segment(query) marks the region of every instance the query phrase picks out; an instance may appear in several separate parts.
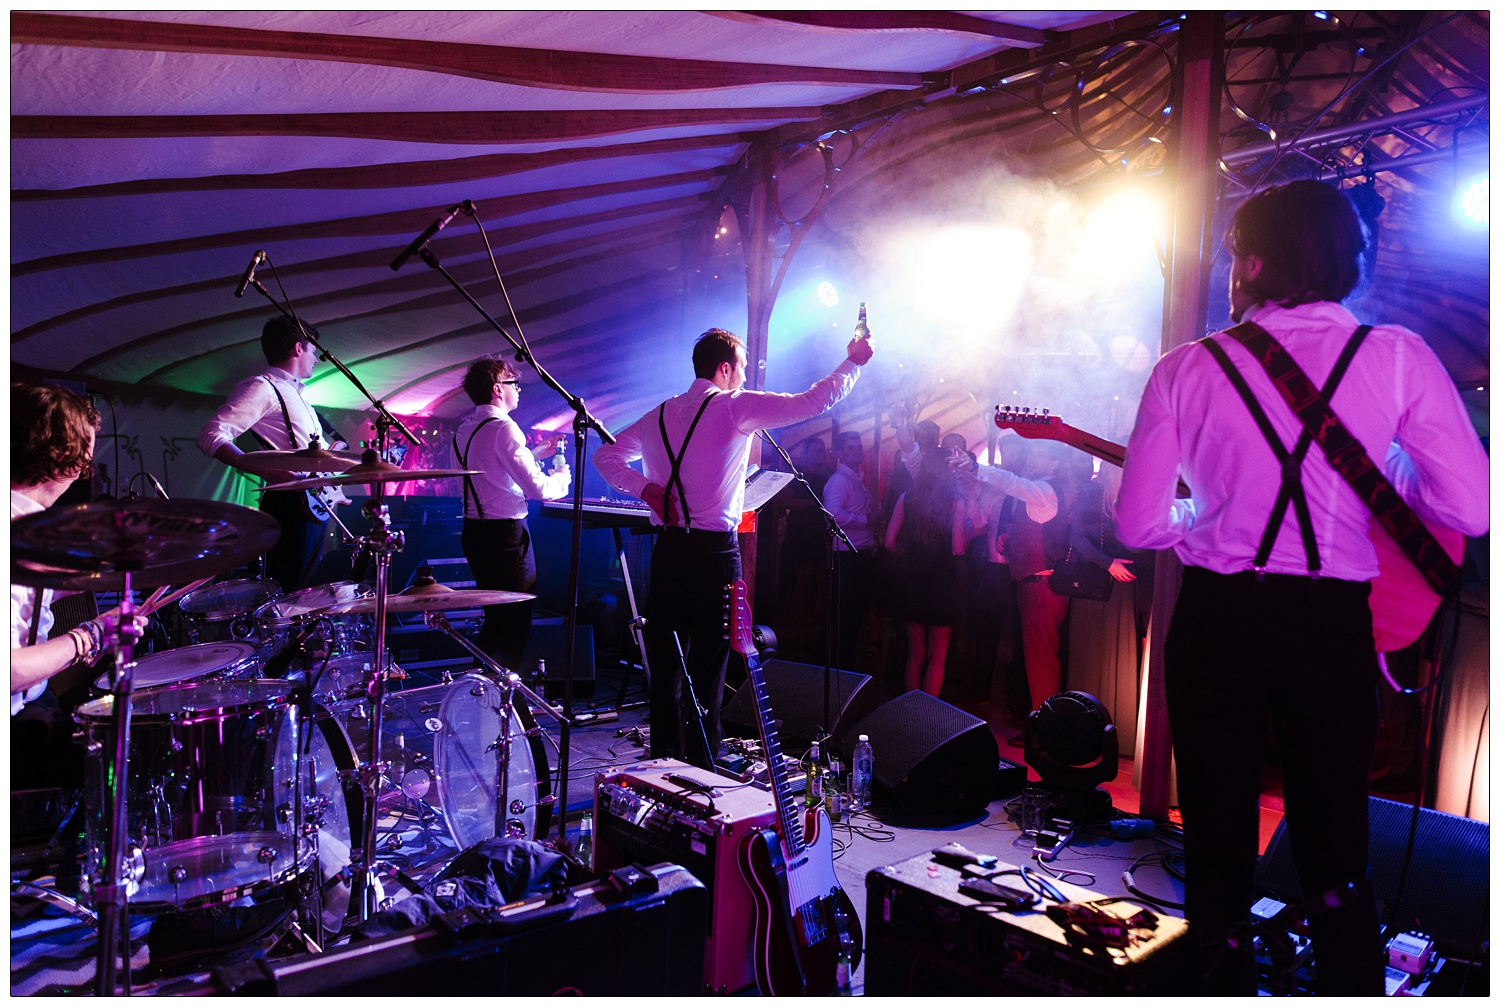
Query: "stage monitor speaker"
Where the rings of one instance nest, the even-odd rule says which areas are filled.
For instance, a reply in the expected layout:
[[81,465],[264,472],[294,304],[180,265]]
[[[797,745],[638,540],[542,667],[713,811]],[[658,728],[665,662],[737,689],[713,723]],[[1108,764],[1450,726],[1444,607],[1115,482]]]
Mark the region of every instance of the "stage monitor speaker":
[[968,811],[983,810],[996,795],[999,783],[999,757],[997,741],[986,722],[921,691],[912,691],[884,703],[845,734],[846,749],[851,751],[858,734],[868,734],[873,749],[875,782],[903,812]]
[[[533,669],[537,660],[546,660],[547,677],[545,689],[547,698],[561,698],[564,684],[566,625],[562,618],[533,619],[524,660]],[[594,694],[596,679],[596,662],[593,626],[581,623],[575,626],[575,657],[572,695],[576,698],[588,698]]]
[[[1472,953],[1489,937],[1489,824],[1425,808],[1418,810],[1414,849],[1399,911],[1391,918],[1412,821],[1412,805],[1373,797],[1369,797],[1369,854],[1381,922],[1428,933],[1443,947],[1457,953]],[[1256,875],[1256,885],[1275,892],[1283,901],[1297,901],[1305,897],[1291,857],[1289,831],[1283,818],[1260,861]]]
[[[770,658],[762,666],[772,710],[780,724],[778,732],[782,741],[809,744],[818,734],[824,719],[824,672],[823,667]],[[829,687],[829,714],[833,724],[828,726],[826,734],[840,740],[849,727],[874,709],[880,700],[870,676],[837,669],[832,671]],[[754,705],[749,690],[742,687],[722,709],[721,720],[726,735],[744,737],[759,737]]]

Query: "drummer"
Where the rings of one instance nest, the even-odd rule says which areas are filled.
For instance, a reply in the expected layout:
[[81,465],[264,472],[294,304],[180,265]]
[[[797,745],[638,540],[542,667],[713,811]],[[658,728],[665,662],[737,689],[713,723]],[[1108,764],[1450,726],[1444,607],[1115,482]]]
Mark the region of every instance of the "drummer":
[[[80,662],[92,663],[100,657],[119,620],[116,608],[53,638],[52,591],[12,584],[11,592],[12,647],[11,651],[12,789],[75,784],[81,779],[81,750],[72,743],[72,726],[62,715],[56,695],[48,689],[48,679]],[[101,418],[90,402],[69,390],[50,384],[12,384],[11,519],[38,513],[53,505],[75,480],[91,474],[94,442]],[[145,620],[137,616],[131,626],[137,639],[145,629]]]
[[[273,450],[303,450],[315,435],[324,449],[348,446],[330,441],[319,416],[305,398],[303,381],[312,375],[317,362],[317,352],[292,319],[279,315],[264,323],[260,345],[269,365],[261,373],[241,380],[197,437],[197,446],[207,455],[235,469],[263,478],[269,484],[297,480],[302,474],[256,470],[233,441],[248,430]],[[259,509],[277,518],[283,534],[266,558],[266,572],[287,594],[309,585],[318,566],[325,541],[326,520],[315,519],[303,492],[265,492]],[[308,324],[307,331],[316,338],[319,330]]]
[[[551,473],[543,473],[538,463],[558,450],[554,440],[533,455],[520,428],[511,415],[518,406],[521,382],[515,369],[503,360],[482,357],[469,366],[461,386],[476,406],[459,426],[451,445],[460,468],[481,470],[463,480],[464,516],[461,544],[478,589],[531,592],[536,582],[535,556],[527,523],[527,499],[559,499],[568,493],[572,474],[562,457]],[[532,604],[528,602],[487,607],[477,645],[507,668],[518,671],[530,630]]]

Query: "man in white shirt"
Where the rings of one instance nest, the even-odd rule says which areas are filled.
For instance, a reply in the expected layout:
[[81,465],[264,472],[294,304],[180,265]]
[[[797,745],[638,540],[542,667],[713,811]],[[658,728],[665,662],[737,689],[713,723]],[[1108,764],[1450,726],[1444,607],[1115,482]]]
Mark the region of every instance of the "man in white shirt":
[[856,645],[864,613],[869,610],[874,576],[875,522],[877,517],[873,498],[865,484],[861,470],[864,460],[863,443],[858,433],[845,431],[835,437],[835,454],[839,465],[826,482],[823,495],[825,506],[846,533],[857,552],[850,552],[841,540],[834,540],[836,568],[838,576],[838,646],[833,667],[849,670],[865,670],[857,667]]
[[[850,340],[847,359],[806,391],[795,395],[743,390],[747,360],[742,341],[723,329],[711,329],[698,339],[692,355],[696,378],[688,391],[669,400],[620,432],[616,444],[600,447],[594,454],[594,466],[615,489],[646,501],[662,530],[651,561],[648,637],[653,671],[651,706],[651,756],[676,757],[708,769],[714,766],[720,737],[720,706],[729,646],[724,636],[726,588],[742,574],[736,530],[741,520],[745,478],[752,437],[758,429],[790,425],[825,412],[849,392],[874,351],[868,338]],[[683,709],[683,684],[672,636],[675,631],[681,640],[697,700],[704,710],[702,735],[697,731],[698,716]],[[629,467],[640,459],[643,472]]]
[[[329,443],[319,418],[304,396],[304,380],[312,375],[317,363],[317,347],[305,340],[295,321],[280,315],[265,322],[260,343],[269,366],[261,373],[241,380],[197,437],[197,445],[203,453],[235,469],[263,479],[268,483],[287,482],[307,475],[261,471],[244,460],[244,453],[233,441],[249,429],[270,450],[305,450],[315,435],[323,448],[339,446]],[[321,557],[327,520],[313,517],[305,492],[275,491],[263,493],[259,509],[275,517],[281,526],[282,536],[266,556],[266,574],[289,593],[308,585]],[[311,335],[318,336],[317,329],[309,325]]]
[[[483,358],[470,365],[462,386],[476,408],[461,422],[452,443],[459,468],[479,470],[478,474],[463,478],[464,518],[461,544],[478,589],[531,592],[537,580],[535,557],[527,523],[527,499],[554,500],[567,495],[572,476],[563,458],[550,474],[542,471],[512,413],[518,406],[521,383],[514,368],[503,360]],[[532,603],[528,602],[486,607],[478,645],[508,669],[519,671],[531,627]],[[539,456],[551,457],[557,449],[552,443]]]
[[[1204,949],[1208,993],[1254,995],[1257,986],[1247,938],[1258,838],[1259,771],[1267,718],[1275,730],[1284,783],[1286,817],[1303,891],[1324,904],[1309,915],[1320,995],[1381,995],[1383,974],[1376,908],[1368,879],[1367,782],[1376,740],[1378,679],[1368,584],[1379,573],[1366,504],[1313,444],[1297,467],[1278,461],[1302,437],[1303,427],[1257,358],[1232,335],[1218,334],[1163,355],[1148,381],[1129,446],[1116,513],[1120,542],[1135,548],[1174,548],[1185,566],[1166,646],[1164,669],[1183,820],[1187,862],[1186,913]],[[1299,181],[1258,193],[1240,205],[1225,240],[1232,258],[1230,315],[1267,331],[1321,390],[1339,419],[1419,516],[1474,536],[1487,529],[1487,459],[1449,375],[1419,336],[1397,325],[1365,329],[1340,303],[1358,282],[1365,232],[1346,195],[1318,182]],[[1230,376],[1236,370],[1279,444],[1274,446]],[[1191,499],[1175,499],[1179,474],[1192,489]],[[1347,366],[1333,391],[1326,390],[1341,357]],[[1283,492],[1294,503],[1275,516]]]

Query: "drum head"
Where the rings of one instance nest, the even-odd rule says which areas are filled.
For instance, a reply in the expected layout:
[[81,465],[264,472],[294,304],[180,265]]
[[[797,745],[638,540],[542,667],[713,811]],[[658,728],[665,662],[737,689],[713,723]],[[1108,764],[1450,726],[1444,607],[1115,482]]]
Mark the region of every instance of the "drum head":
[[[460,850],[497,834],[496,807],[502,692],[493,681],[478,675],[467,675],[453,681],[436,718],[428,717],[424,725],[434,733],[433,746],[441,808],[453,839]],[[516,693],[509,728],[510,758],[504,827],[507,832],[523,838],[538,838],[538,803],[547,786],[538,782],[536,763],[526,732],[533,723],[520,695]]]
[[[209,677],[233,677],[254,667],[256,649],[252,644],[237,642],[199,644],[148,655],[136,661],[133,680],[136,691],[192,681]],[[96,689],[107,692],[111,688],[109,672],[95,680]]]
[[184,595],[178,602],[179,608],[185,613],[198,616],[207,621],[220,621],[256,611],[269,600],[279,597],[282,593],[279,585],[272,581],[255,579],[244,579],[223,582],[206,586]]
[[[143,723],[162,722],[195,723],[208,720],[218,720],[288,706],[293,686],[288,683],[270,680],[248,680],[237,682],[206,682],[164,687],[134,692],[131,705],[132,719]],[[104,720],[112,715],[114,697],[110,695],[82,705],[74,712],[79,720]]]
[[272,600],[260,606],[254,613],[256,619],[264,624],[273,626],[313,614],[335,604],[352,601],[367,596],[374,592],[368,585],[354,582],[337,582],[307,588]]

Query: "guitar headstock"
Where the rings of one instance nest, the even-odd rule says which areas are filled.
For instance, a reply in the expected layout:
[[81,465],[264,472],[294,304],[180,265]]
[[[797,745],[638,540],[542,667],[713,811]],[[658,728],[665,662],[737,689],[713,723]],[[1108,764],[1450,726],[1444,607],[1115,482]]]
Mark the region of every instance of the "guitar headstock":
[[753,625],[751,613],[746,596],[747,590],[744,580],[737,580],[726,589],[729,621],[728,629],[731,648],[747,658],[757,653],[753,639]]
[[1059,417],[1051,415],[1049,410],[1022,406],[997,405],[995,409],[994,424],[1001,429],[1013,430],[1023,437],[1038,439],[1060,439],[1060,435],[1065,426]]

